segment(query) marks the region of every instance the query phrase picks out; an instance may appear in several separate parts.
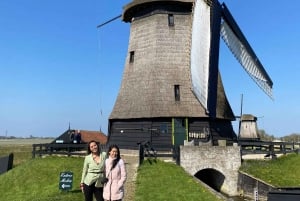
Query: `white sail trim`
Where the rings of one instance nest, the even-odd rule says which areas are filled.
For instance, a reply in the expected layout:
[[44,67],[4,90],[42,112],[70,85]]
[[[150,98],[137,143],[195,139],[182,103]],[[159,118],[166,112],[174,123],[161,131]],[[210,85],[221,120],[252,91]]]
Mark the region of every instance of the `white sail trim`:
[[255,63],[257,63],[253,57],[252,57],[239,39],[238,39],[229,26],[226,22],[227,21],[223,21],[221,25],[221,36],[225,43],[239,62],[245,70],[256,83],[266,94],[272,98],[272,86],[268,85],[267,78],[265,77],[263,72],[261,72],[260,67]]
[[192,89],[194,93],[199,101],[204,107],[207,111],[208,89],[209,64],[209,57],[211,36],[210,31],[211,30],[210,23],[210,7],[202,0],[197,0],[195,3],[192,28],[192,32],[191,55],[191,69]]

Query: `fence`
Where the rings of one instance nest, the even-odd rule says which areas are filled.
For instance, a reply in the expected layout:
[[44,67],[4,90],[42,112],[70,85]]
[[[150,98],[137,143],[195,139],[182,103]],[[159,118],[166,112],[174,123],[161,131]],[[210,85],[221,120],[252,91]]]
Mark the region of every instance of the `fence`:
[[241,155],[252,154],[264,154],[267,156],[273,157],[277,154],[285,154],[294,152],[299,153],[300,143],[288,142],[281,142],[261,141],[247,141],[243,140],[238,142],[241,147]]
[[[241,155],[252,154],[264,154],[271,157],[276,156],[276,154],[284,154],[293,152],[300,153],[300,143],[286,142],[280,142],[258,141],[249,141],[243,140],[238,143],[241,148]],[[86,155],[87,147],[87,143],[77,144],[71,144],[50,143],[46,144],[33,144],[32,158],[35,158],[37,155],[41,157],[43,155],[52,155],[54,154],[71,156],[72,155]],[[139,160],[141,164],[145,157],[151,157],[156,159],[158,157],[172,157],[178,165],[180,162],[180,147],[177,145],[172,145],[168,146],[164,145],[157,145],[156,144],[154,148],[149,141],[138,143],[139,149]],[[101,150],[106,150],[108,145],[104,145],[100,145]]]
[[280,189],[277,191],[270,191],[268,194],[268,201],[283,201],[281,200],[288,201],[299,201],[300,199],[300,188],[294,188],[296,189],[289,188],[291,189]]
[[175,145],[165,146],[167,145],[155,145],[155,147],[153,147],[151,143],[148,141],[144,142],[138,143],[139,147],[139,165],[141,165],[145,158],[145,157],[157,159],[158,157],[161,158],[165,157],[166,158],[171,158],[176,161],[176,164],[179,165],[180,163],[180,147]]
[[[87,145],[86,143],[78,144],[61,144],[50,143],[46,144],[33,144],[32,158],[35,158],[36,154],[37,155],[41,157],[43,155],[54,155],[52,154],[61,155],[65,155],[70,156],[72,155],[83,156],[87,154]],[[99,145],[102,151],[106,149],[106,145]]]

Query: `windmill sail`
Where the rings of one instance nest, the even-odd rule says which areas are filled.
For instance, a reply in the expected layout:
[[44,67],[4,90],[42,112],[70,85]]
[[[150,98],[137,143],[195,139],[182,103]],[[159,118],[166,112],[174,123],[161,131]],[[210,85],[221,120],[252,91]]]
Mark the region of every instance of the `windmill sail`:
[[273,85],[272,81],[268,75],[257,57],[236,23],[224,3],[223,5],[223,21],[221,25],[221,36],[225,43],[239,62],[245,70],[256,83],[268,96],[272,98],[272,85]]
[[195,0],[193,11],[191,47],[191,72],[192,90],[198,100],[205,109],[207,113],[209,113],[211,117],[215,117],[216,105],[216,90],[217,83],[215,70],[217,69],[218,63],[215,63],[216,58],[218,61],[219,45],[215,46],[212,45],[220,42],[217,38],[221,37],[239,62],[245,70],[256,83],[268,96],[272,98],[272,87],[273,83],[241,31],[224,3],[222,5],[215,1],[210,2],[203,0]]
[[206,23],[210,21],[210,7],[204,1],[200,0],[196,1],[193,18],[192,34],[191,55],[191,70],[192,88],[193,92],[199,101],[206,110],[208,110],[208,90],[209,62],[209,58],[211,35],[210,31],[211,29],[210,23]]

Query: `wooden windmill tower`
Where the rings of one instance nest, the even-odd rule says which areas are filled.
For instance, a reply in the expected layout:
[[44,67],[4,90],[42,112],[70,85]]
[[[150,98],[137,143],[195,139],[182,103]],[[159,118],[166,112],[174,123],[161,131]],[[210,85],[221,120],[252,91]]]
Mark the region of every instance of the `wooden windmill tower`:
[[253,79],[267,94],[271,96],[272,82],[224,3],[220,4],[217,0],[134,0],[124,7],[122,18],[124,22],[131,24],[129,43],[122,83],[114,106],[109,118],[108,143],[116,143],[122,148],[128,148],[133,149],[137,148],[137,143],[143,141],[150,141],[153,146],[164,145],[181,145],[186,140],[194,140],[196,144],[200,142],[207,142],[217,145],[217,141],[221,139],[231,143],[236,141],[237,137],[233,129],[231,122],[235,120],[235,116],[226,97],[218,66],[220,37],[224,40],[234,55],[246,71]]

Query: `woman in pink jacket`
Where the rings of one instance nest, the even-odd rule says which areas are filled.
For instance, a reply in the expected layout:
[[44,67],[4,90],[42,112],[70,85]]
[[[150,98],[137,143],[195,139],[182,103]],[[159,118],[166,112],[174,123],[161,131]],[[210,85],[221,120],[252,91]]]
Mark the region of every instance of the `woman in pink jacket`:
[[122,159],[121,160],[119,147],[116,145],[110,145],[108,151],[109,157],[106,159],[105,164],[105,174],[108,180],[104,185],[103,192],[103,196],[104,200],[109,201],[120,201],[123,199],[124,195],[124,184],[126,180],[126,173],[125,164],[123,160]]

